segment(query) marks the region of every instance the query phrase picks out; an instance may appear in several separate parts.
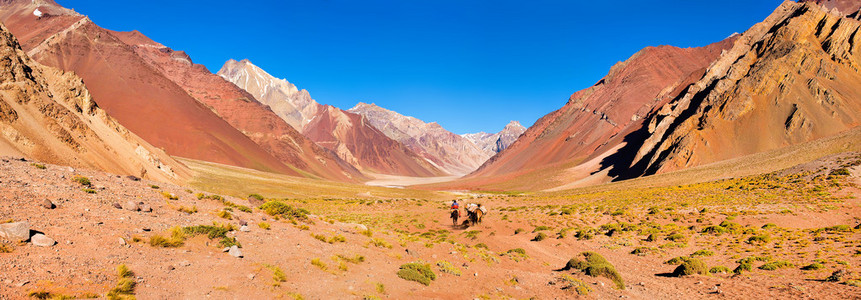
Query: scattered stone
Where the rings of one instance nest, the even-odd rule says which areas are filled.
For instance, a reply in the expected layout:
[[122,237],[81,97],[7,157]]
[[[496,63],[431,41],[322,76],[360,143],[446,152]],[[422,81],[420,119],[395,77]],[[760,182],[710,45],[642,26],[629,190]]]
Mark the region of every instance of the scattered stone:
[[191,266],[191,263],[188,261],[182,261],[178,263],[181,266],[186,267]]
[[43,247],[48,247],[53,246],[56,242],[56,241],[48,237],[43,234],[36,234],[32,236],[31,241],[33,245]]
[[140,209],[141,208],[137,204],[132,201],[128,201],[121,207],[124,209],[131,211],[139,211]]
[[14,282],[10,279],[6,279],[5,281],[4,279],[4,283],[8,285],[12,285],[13,283]]
[[251,231],[249,227],[244,225],[242,226],[241,226],[239,230],[242,232],[249,232]]
[[144,212],[152,212],[152,207],[147,204],[141,203],[139,206],[141,211]]
[[13,241],[26,241],[30,239],[30,223],[26,222],[15,222],[3,224],[0,224],[0,237]]
[[222,252],[228,252],[230,249],[230,247],[226,247],[222,249]]
[[127,245],[127,243],[124,238],[120,237],[119,240],[119,244],[123,246]]
[[138,181],[142,180],[138,177],[131,175],[125,177],[133,181]]
[[24,281],[23,281],[17,284],[18,287],[23,287],[23,286],[28,284],[29,283],[31,282],[27,280],[26,280]]
[[118,209],[122,209],[122,206],[118,203],[113,203],[112,206]]
[[145,232],[148,232],[152,230],[149,228],[143,228],[141,229]]
[[54,203],[51,201],[47,199],[45,199],[41,204],[42,207],[48,209],[53,209],[56,207]]
[[255,277],[255,275],[253,274],[248,274],[247,277],[251,280],[253,280]]
[[228,254],[234,257],[241,258],[243,257],[243,255],[241,251],[238,247],[239,246],[233,245],[235,246],[231,246],[228,252]]
[[244,220],[239,220],[239,225],[242,226],[246,226],[249,224]]

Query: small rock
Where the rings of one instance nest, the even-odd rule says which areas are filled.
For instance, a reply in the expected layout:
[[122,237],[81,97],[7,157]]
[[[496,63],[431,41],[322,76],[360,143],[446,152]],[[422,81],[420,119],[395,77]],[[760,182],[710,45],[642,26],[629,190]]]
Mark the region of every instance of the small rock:
[[138,181],[142,180],[138,177],[132,175],[128,175],[130,176],[125,177],[133,181]]
[[186,267],[191,266],[191,263],[188,261],[182,261],[178,263],[181,266]]
[[147,204],[140,204],[140,210],[143,212],[152,212],[152,207]]
[[248,223],[244,220],[239,220],[239,225],[242,226],[247,226]]
[[32,236],[31,240],[32,244],[37,246],[44,247],[48,247],[53,246],[56,242],[52,239],[48,237],[43,234],[36,234]]
[[242,232],[249,232],[251,231],[249,227],[244,225],[242,226],[241,226],[239,230]]
[[405,252],[410,255],[414,257],[418,257],[419,255],[417,251],[408,249],[405,249]]
[[251,280],[253,280],[255,278],[255,274],[248,274],[247,277]]
[[474,276],[477,277],[478,275],[478,273],[474,273]]
[[12,285],[13,283],[14,282],[10,279],[6,279],[5,281],[4,279],[4,283],[8,285]]
[[28,284],[29,283],[31,282],[27,280],[26,280],[24,281],[23,281],[17,284],[18,287],[23,287],[23,286]]
[[49,209],[53,209],[57,206],[54,205],[54,203],[47,199],[44,199],[41,205],[44,208]]
[[152,230],[149,228],[142,228],[143,231],[148,232]]
[[112,206],[118,209],[122,209],[122,206],[118,203],[113,203]]
[[0,224],[0,236],[12,241],[26,241],[30,239],[30,223],[26,222],[15,222],[3,224]]
[[698,285],[704,283],[702,281],[698,281],[694,283]]
[[241,258],[243,257],[243,255],[241,251],[238,247],[239,246],[233,245],[235,246],[231,246],[228,252],[228,254],[234,257]]
[[132,201],[128,201],[121,207],[124,209],[131,211],[139,211],[140,209],[140,208],[137,203],[136,203]]
[[230,249],[230,247],[226,247],[222,249],[222,252],[228,252]]
[[127,245],[127,243],[124,238],[120,237],[119,240],[119,244],[125,246],[123,245]]

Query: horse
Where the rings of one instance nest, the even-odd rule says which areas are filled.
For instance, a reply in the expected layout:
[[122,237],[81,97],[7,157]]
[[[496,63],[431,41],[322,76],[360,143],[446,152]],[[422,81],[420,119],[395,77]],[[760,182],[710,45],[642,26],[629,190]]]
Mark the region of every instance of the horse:
[[473,225],[480,224],[482,220],[484,213],[481,209],[474,209],[473,211],[469,212],[468,213],[469,220],[472,226]]
[[451,212],[450,216],[453,221],[453,226],[457,226],[457,222],[460,215],[459,210],[455,209],[452,209]]

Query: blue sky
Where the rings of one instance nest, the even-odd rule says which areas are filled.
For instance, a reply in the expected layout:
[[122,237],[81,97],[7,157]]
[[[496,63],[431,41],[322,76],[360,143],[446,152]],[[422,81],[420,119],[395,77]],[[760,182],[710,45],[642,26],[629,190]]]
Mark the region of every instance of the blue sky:
[[174,49],[186,51],[196,63],[202,63],[215,73],[227,59],[248,59],[277,77],[286,79],[309,92],[319,102],[347,109],[359,102],[370,102],[428,122],[435,121],[457,134],[481,131],[496,132],[511,120],[517,120],[527,127],[542,116],[561,107],[572,93],[592,85],[605,75],[611,66],[646,46],[671,45],[682,47],[703,46],[723,39],[735,32],[741,32],[768,16],[782,1],[777,0],[677,1],[531,1],[407,0],[393,1],[317,0],[295,1],[90,1],[56,0],[62,5],[86,15],[104,28],[123,31],[138,30],[154,40]]

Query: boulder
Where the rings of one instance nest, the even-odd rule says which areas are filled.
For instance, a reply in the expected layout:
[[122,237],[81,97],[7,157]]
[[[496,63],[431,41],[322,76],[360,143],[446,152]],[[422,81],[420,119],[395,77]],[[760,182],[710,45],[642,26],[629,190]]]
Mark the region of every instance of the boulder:
[[131,211],[139,211],[140,209],[140,208],[137,203],[136,203],[132,201],[128,201],[121,207],[124,209]]
[[239,231],[244,232],[249,232],[251,231],[248,226],[241,226],[239,230]]
[[30,239],[30,224],[27,222],[14,222],[12,223],[0,224],[0,237],[4,238],[11,241],[26,241]]
[[140,204],[139,206],[141,211],[144,212],[152,212],[152,207],[147,204]]
[[42,201],[41,206],[44,208],[49,209],[53,209],[56,207],[54,203],[51,201],[47,199],[46,199]]
[[122,206],[118,203],[113,203],[112,206],[118,209],[122,209]]
[[242,258],[243,256],[243,255],[240,249],[236,245],[232,245],[234,246],[231,246],[228,252],[228,254],[234,257],[238,258]]
[[32,236],[31,240],[32,244],[37,246],[44,247],[48,247],[53,246],[56,242],[52,239],[48,237],[43,234],[36,234]]

